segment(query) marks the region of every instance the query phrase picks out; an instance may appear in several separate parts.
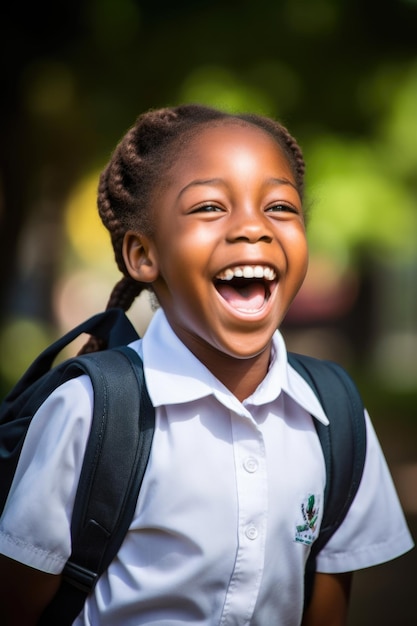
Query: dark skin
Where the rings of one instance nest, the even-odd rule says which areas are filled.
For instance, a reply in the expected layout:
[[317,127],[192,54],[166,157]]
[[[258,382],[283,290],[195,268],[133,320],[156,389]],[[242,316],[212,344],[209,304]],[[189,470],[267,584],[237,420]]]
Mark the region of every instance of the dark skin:
[[[124,259],[130,275],[141,282],[150,283],[173,330],[192,353],[240,400],[249,397],[264,378],[269,366],[272,336],[279,326],[304,279],[308,262],[308,255],[302,202],[288,161],[274,140],[261,130],[234,124],[205,129],[187,146],[167,175],[163,189],[156,192],[153,202],[157,224],[152,235],[145,236],[133,231],[126,234],[124,242]],[[228,272],[256,267],[265,270],[272,277],[267,281],[267,296],[228,298],[218,286],[218,282]]]
[[350,593],[353,574],[350,572],[339,574],[329,574],[317,573],[315,577],[314,589],[310,605],[304,616],[301,626],[346,626],[347,622]]
[[[155,200],[161,219],[154,237],[128,232],[124,242],[124,259],[132,278],[151,284],[173,329],[185,344],[228,389],[241,401],[250,396],[266,376],[269,364],[272,332],[279,326],[303,279],[306,266],[305,232],[300,198],[294,188],[294,182],[279,149],[267,141],[263,143],[258,130],[254,134],[243,129],[230,128],[230,135],[221,127],[218,138],[212,129],[191,144],[189,158],[185,154],[171,174],[171,182]],[[254,257],[276,266],[280,286],[271,299],[274,308],[260,313],[255,319],[238,312],[234,321],[232,311],[218,302],[212,288],[212,278],[224,264],[239,265],[238,259],[246,259],[249,265]],[[311,603],[301,626],[346,626],[352,573],[338,574],[317,574]],[[218,325],[211,311],[206,315],[204,302],[214,303]],[[176,281],[187,272],[191,296],[187,297],[185,281]],[[203,306],[197,311],[187,304],[197,300]],[[197,326],[200,319],[205,319],[205,328]],[[172,238],[172,229],[176,230],[177,236]]]
[[[154,237],[131,231],[125,235],[123,254],[127,268],[132,278],[151,284],[173,329],[183,342],[240,401],[251,395],[265,377],[269,366],[272,334],[281,322],[304,278],[307,266],[307,250],[301,202],[291,170],[279,147],[262,131],[235,126],[205,130],[188,148],[171,171],[168,183],[157,198],[159,221]],[[59,587],[60,577],[40,572],[0,556],[0,619],[3,626],[34,626]],[[352,574],[317,574],[311,604],[302,622],[302,626],[346,626],[349,596]],[[260,266],[274,272],[268,300],[260,305],[255,297],[250,308],[228,303],[215,288],[216,278],[228,269],[242,266]]]
[[0,621],[3,626],[31,626],[36,625],[43,611],[57,592],[61,580],[60,576],[45,573],[23,565],[0,554]]

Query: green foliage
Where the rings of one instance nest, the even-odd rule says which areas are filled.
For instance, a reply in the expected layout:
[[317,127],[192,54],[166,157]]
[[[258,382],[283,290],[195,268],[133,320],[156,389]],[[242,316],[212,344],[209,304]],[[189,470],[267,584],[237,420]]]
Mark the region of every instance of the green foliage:
[[6,391],[12,386],[28,367],[31,362],[52,340],[52,334],[48,328],[43,324],[32,319],[24,318],[16,318],[7,322],[0,331],[0,353],[3,357],[0,362],[0,391]]
[[262,90],[241,80],[229,70],[221,67],[211,66],[203,66],[190,73],[185,80],[180,90],[178,102],[196,102],[221,108],[231,112],[256,112],[267,115],[273,115],[273,103],[266,90]]
[[[347,3],[340,0],[258,0],[257,4],[246,0],[183,0],[178,2],[142,0],[76,0],[69,5],[38,6],[11,4],[1,25],[3,58],[7,60],[3,77],[0,156],[2,200],[0,210],[0,266],[0,298],[3,326],[10,317],[35,319],[48,320],[56,316],[56,284],[69,267],[86,264],[89,272],[102,261],[100,236],[88,233],[93,201],[76,195],[85,180],[91,181],[119,138],[142,110],[187,101],[197,101],[233,110],[255,111],[275,116],[285,123],[301,143],[307,159],[307,205],[312,205],[309,235],[312,253],[328,258],[331,264],[360,272],[363,256],[378,263],[381,258],[409,267],[417,263],[416,197],[417,193],[417,53],[415,43],[416,3],[409,0],[387,0],[383,7],[369,1]],[[14,377],[11,358],[15,358],[13,344],[2,340],[2,374]],[[74,240],[88,248],[88,254],[80,254]],[[31,283],[31,297],[20,285]],[[68,209],[75,196],[80,206]],[[401,329],[416,334],[416,328]]]
[[384,162],[371,142],[345,140],[340,137],[325,136],[317,139],[308,152],[310,199],[313,205],[311,222],[309,228],[309,236],[313,252],[326,253],[343,264],[351,263],[360,252],[366,251],[367,255],[371,254],[400,256],[406,259],[415,254],[417,223],[415,206],[411,192],[398,176],[393,175],[393,171],[386,171]]

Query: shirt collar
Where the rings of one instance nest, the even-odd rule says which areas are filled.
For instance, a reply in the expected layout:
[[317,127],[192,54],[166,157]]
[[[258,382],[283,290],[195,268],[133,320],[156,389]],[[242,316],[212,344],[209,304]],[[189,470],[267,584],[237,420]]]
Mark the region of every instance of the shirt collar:
[[249,403],[258,405],[273,401],[278,397],[281,391],[283,392],[308,412],[324,424],[328,425],[329,421],[316,395],[309,385],[299,373],[289,365],[285,343],[282,334],[277,330],[274,334],[273,339],[271,361],[267,375],[252,396],[245,401],[245,405]]
[[[154,406],[191,402],[210,395],[215,395],[222,403],[230,408],[236,409],[237,400],[213,374],[193,355],[172,330],[162,310],[158,309],[154,315],[143,338],[136,347],[143,358],[145,377],[149,394]],[[284,340],[280,332],[276,331],[273,337],[273,344],[271,364],[266,377],[252,395],[243,404],[261,405],[273,402],[282,391],[321,422],[328,424],[327,418],[316,396],[308,384],[287,362],[287,353]]]

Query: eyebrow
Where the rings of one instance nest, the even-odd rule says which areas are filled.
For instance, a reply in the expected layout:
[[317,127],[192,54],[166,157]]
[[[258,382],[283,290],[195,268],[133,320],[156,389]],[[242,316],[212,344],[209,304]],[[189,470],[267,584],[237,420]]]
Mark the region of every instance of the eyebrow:
[[[196,179],[192,181],[183,187],[178,194],[178,198],[187,190],[192,187],[197,186],[211,185],[220,184],[225,184],[224,180],[220,178],[213,178],[209,179]],[[296,185],[287,178],[278,178],[272,177],[265,180],[266,184],[283,185],[287,185],[292,187],[298,192]]]
[[286,178],[280,178],[272,177],[268,179],[267,179],[266,183],[270,184],[281,185],[286,185],[290,186],[296,190],[298,192],[297,186],[290,180]]
[[178,194],[178,198],[186,191],[190,188],[194,186],[200,186],[218,184],[224,184],[224,181],[220,178],[213,178],[209,179],[197,179],[193,180],[182,188]]

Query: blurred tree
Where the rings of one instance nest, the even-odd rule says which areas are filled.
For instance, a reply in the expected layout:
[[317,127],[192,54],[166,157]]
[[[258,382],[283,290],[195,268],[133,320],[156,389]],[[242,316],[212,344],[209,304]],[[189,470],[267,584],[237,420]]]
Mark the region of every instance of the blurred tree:
[[[80,171],[79,165],[83,152],[72,87],[71,73],[66,61],[73,42],[81,33],[80,11],[81,1],[47,8],[26,2],[20,3],[8,3],[1,21],[0,49],[3,62],[0,128],[1,137],[0,148],[1,203],[0,214],[0,310],[3,314],[10,305],[10,299],[21,271],[20,256],[29,256],[32,262],[41,266],[36,286],[39,295],[32,300],[35,311],[47,315],[49,284],[53,278],[59,252],[56,245],[59,231],[59,216],[56,211]],[[46,224],[46,229],[34,227],[38,236],[35,241],[36,250],[27,251],[19,248],[27,243],[20,238],[29,220]],[[22,306],[30,307],[31,298],[26,298]],[[36,310],[39,302],[46,302],[40,312]],[[28,280],[33,277],[29,268],[25,268]]]
[[[333,222],[343,244],[337,249],[348,256],[358,246],[383,248],[396,237],[389,218],[375,219],[381,199],[394,203],[399,221],[408,225],[415,168],[409,157],[415,153],[415,93],[417,5],[410,0],[387,0],[382,5],[374,0],[260,0],[255,4],[246,0],[183,0],[178,2],[142,0],[77,0],[53,6],[24,2],[8,4],[0,24],[0,43],[3,62],[0,128],[0,310],[2,317],[21,315],[52,321],[51,289],[61,269],[66,236],[63,227],[63,212],[74,187],[85,175],[101,166],[118,139],[142,109],[194,99],[236,109],[254,109],[280,117],[305,146],[311,169],[309,176],[315,191],[329,181],[328,203],[320,201],[319,211]],[[312,241],[321,240],[334,249],[334,235],[316,237],[312,222]],[[350,197],[359,179],[360,185],[361,203]],[[333,214],[328,208],[339,201],[343,210]],[[409,88],[399,93],[398,86],[408,81]],[[375,196],[374,182],[384,179]],[[361,214],[368,200],[373,207]]]

